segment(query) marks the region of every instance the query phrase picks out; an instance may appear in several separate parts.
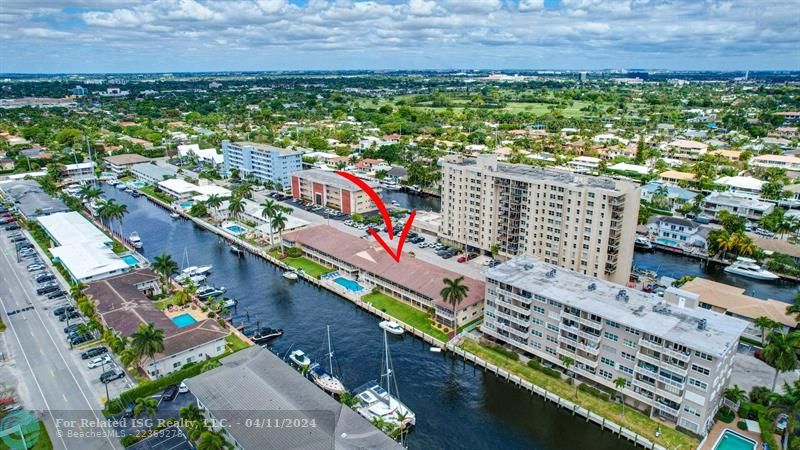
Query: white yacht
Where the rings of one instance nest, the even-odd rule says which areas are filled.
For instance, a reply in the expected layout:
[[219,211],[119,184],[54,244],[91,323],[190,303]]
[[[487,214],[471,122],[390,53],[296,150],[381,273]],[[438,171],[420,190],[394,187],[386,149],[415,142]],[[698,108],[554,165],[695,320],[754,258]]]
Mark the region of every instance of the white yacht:
[[143,247],[143,244],[139,234],[138,233],[134,231],[129,235],[128,239],[131,244],[134,248],[139,249]]
[[182,274],[191,276],[202,275],[206,275],[211,272],[213,266],[209,265],[205,266],[191,266],[187,267],[182,270]]
[[384,351],[383,372],[381,376],[381,382],[371,381],[354,390],[358,404],[355,410],[370,422],[379,417],[383,422],[406,427],[415,425],[415,414],[405,405],[400,400],[389,354],[387,335],[384,331]]
[[734,263],[729,266],[725,267],[724,271],[733,274],[755,279],[771,281],[779,279],[779,277],[773,273],[764,269],[753,259],[742,257],[738,257]]
[[298,369],[303,370],[311,364],[311,360],[303,351],[298,349],[291,352],[288,356],[291,363]]
[[170,214],[170,217],[173,219],[178,219],[182,216],[176,212],[174,212]]
[[223,287],[216,288],[216,287],[205,285],[198,288],[196,294],[199,299],[204,300],[213,297],[219,297],[227,290]]
[[382,321],[379,323],[379,327],[388,332],[395,335],[400,335],[404,333],[404,329],[396,322],[392,321]]
[[644,249],[648,250],[653,249],[652,243],[646,237],[642,236],[637,236],[635,240],[634,244],[636,248]]
[[298,278],[298,274],[294,271],[287,271],[282,274],[282,276],[285,278],[289,280],[297,280]]

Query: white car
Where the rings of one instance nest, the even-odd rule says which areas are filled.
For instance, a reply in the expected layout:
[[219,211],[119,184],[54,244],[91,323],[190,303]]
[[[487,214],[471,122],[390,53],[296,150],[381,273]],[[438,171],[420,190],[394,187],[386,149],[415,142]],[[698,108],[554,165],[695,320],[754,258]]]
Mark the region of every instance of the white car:
[[88,363],[88,369],[92,369],[103,366],[105,364],[109,364],[112,362],[110,356],[108,355],[103,355],[105,356],[98,357],[92,360]]
[[186,386],[184,382],[181,382],[179,386],[179,393],[185,393],[189,392],[189,389],[187,385]]

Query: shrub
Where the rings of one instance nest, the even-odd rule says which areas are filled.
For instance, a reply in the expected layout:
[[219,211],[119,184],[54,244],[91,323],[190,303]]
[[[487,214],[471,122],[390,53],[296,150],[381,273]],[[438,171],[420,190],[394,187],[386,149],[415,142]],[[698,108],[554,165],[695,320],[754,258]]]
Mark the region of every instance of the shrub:
[[561,377],[561,373],[554,369],[542,366],[536,359],[532,359],[528,361],[527,366],[531,368],[541,372],[550,377],[560,379]]
[[519,360],[519,355],[512,351],[508,350],[502,346],[497,344],[489,344],[489,348],[494,351],[512,360],[517,361]]
[[744,419],[757,420],[759,416],[759,414],[765,412],[765,406],[754,403],[748,402],[743,402],[740,406],[738,413],[739,416]]
[[591,386],[585,383],[581,383],[577,388],[581,391],[586,392],[593,396],[605,401],[611,400],[609,394],[593,386]]
[[747,425],[745,421],[743,420],[739,420],[737,423],[737,428],[741,430],[747,430]]
[[771,391],[767,388],[763,386],[755,386],[750,390],[749,398],[751,402],[766,406],[769,406],[769,398]]
[[725,423],[730,423],[734,420],[735,416],[734,412],[727,406],[722,406],[724,407],[720,408],[715,417],[715,419],[721,421]]
[[299,248],[295,247],[291,247],[287,249],[286,248],[285,254],[289,257],[297,258],[302,256],[302,250]]
[[144,439],[148,436],[148,433],[138,433],[134,435],[127,435],[120,437],[120,441],[123,446],[127,448]]
[[763,443],[767,445],[771,449],[776,449],[780,448],[777,443],[774,436],[773,425],[772,421],[768,418],[766,414],[761,414],[758,420],[759,426],[761,430],[761,438]]

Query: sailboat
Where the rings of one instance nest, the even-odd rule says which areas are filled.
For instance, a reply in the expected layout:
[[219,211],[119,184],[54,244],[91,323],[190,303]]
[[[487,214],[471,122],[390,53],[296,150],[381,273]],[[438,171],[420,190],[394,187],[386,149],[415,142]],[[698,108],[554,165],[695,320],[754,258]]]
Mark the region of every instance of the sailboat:
[[358,413],[371,422],[376,418],[385,423],[406,427],[415,425],[415,414],[399,400],[399,394],[391,363],[389,352],[387,333],[384,329],[384,358],[382,362],[382,370],[380,383],[373,380],[353,390],[358,403],[356,409]]
[[310,367],[308,373],[308,377],[323,390],[335,395],[339,395],[346,392],[346,388],[340,380],[333,375],[334,369],[334,353],[332,347],[330,336],[330,327],[326,326],[327,332],[328,363],[328,372],[323,366],[318,363],[313,363]]

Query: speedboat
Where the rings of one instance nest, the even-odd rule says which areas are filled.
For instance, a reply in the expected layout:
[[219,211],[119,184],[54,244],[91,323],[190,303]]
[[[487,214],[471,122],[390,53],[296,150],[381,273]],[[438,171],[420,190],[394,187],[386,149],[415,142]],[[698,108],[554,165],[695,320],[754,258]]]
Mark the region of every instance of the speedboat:
[[231,308],[235,307],[238,303],[237,299],[231,298],[224,298],[222,302],[222,306],[225,308]]
[[131,195],[134,197],[140,197],[141,195],[141,193],[136,189],[132,189],[131,191]]
[[115,187],[120,190],[124,190],[126,187],[126,183],[122,182],[117,182],[119,183],[116,183]]
[[294,280],[298,279],[298,274],[294,271],[287,271],[282,274],[282,276],[285,278],[290,280]]
[[134,231],[129,235],[128,239],[131,244],[134,248],[139,249],[143,247],[143,244],[140,237],[138,233]]
[[225,288],[223,287],[216,288],[216,287],[206,285],[199,288],[198,289],[196,294],[199,299],[204,300],[213,297],[217,297],[225,293]]
[[280,336],[284,333],[282,329],[275,329],[267,327],[262,328],[257,328],[253,333],[244,335],[248,336],[254,343],[258,344],[263,343]]
[[404,333],[404,329],[396,322],[392,321],[382,321],[379,323],[379,327],[392,334],[396,335],[400,335]]
[[738,257],[735,262],[724,269],[725,272],[750,278],[761,280],[773,281],[778,279],[780,277],[771,272],[762,268],[757,262],[758,261],[748,258],[742,257]]
[[646,237],[642,236],[637,236],[634,243],[635,247],[638,248],[648,250],[654,249],[653,248],[652,244]]
[[176,212],[174,212],[170,214],[170,217],[173,219],[178,219],[182,216]]
[[200,285],[205,282],[207,277],[204,275],[197,275],[181,274],[174,277],[175,281],[176,281],[182,285],[186,285],[190,283],[196,285]]
[[297,368],[301,370],[305,370],[311,363],[310,359],[303,351],[298,349],[291,352],[288,356],[291,363]]
[[325,391],[335,395],[339,395],[346,392],[346,388],[340,380],[329,373],[318,363],[313,363],[308,370],[308,377],[316,384]]
[[183,269],[181,273],[184,275],[188,275],[192,276],[197,275],[207,275],[212,270],[213,266],[208,265],[206,266],[190,266]]
[[238,246],[234,244],[230,244],[230,251],[238,256],[242,256],[245,254],[245,250]]

